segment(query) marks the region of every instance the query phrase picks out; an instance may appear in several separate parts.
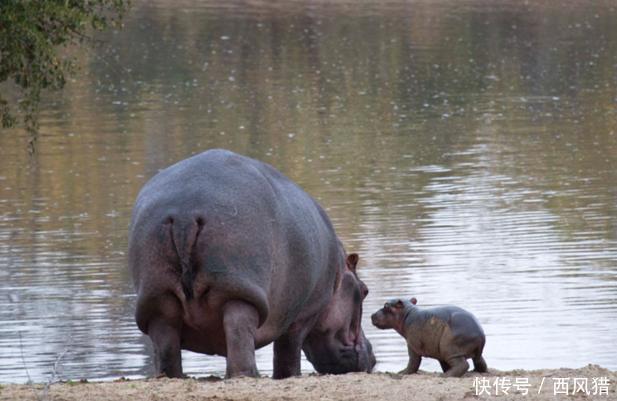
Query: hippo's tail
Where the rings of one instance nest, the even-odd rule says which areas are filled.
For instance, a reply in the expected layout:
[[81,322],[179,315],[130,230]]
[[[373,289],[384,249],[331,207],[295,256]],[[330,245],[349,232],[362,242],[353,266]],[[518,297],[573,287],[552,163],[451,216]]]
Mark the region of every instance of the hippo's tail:
[[179,260],[181,270],[180,272],[182,289],[188,301],[194,297],[193,289],[193,284],[197,270],[196,261],[194,255],[196,243],[204,225],[204,219],[200,217],[181,218],[172,216],[168,218],[171,241]]

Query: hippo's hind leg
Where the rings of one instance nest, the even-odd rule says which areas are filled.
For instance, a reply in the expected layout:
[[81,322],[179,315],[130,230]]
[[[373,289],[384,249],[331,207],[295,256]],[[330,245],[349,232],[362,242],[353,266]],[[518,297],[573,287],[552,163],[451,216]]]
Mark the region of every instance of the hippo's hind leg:
[[487,364],[482,356],[483,350],[485,343],[485,339],[482,335],[478,340],[476,349],[472,356],[472,360],[474,365],[474,369],[476,372],[483,373],[487,372]]
[[445,373],[446,372],[450,369],[450,367],[447,362],[443,361],[444,360],[439,360],[439,362],[443,372]]
[[487,365],[484,359],[480,353],[479,353],[472,359],[473,361],[474,367],[474,371],[481,373],[484,373],[488,371]]
[[460,357],[455,357],[447,359],[447,364],[451,367],[442,376],[449,377],[460,377],[466,373],[469,368],[469,364],[464,356],[458,356]]
[[223,322],[226,342],[227,364],[226,377],[246,376],[257,377],[258,373],[255,360],[255,336],[259,322],[259,317],[257,309],[253,306],[243,301],[235,300],[226,302],[223,308]]
[[183,377],[181,357],[181,342],[182,310],[176,298],[172,296],[165,295],[156,297],[145,297],[138,298],[135,318],[140,330],[147,334],[152,342],[154,353],[155,375],[160,376],[162,375],[176,378]]
[[181,357],[180,338],[179,330],[168,322],[162,319],[156,319],[149,324],[148,334],[152,341],[154,350],[154,359],[156,372],[157,376],[164,375],[171,378],[178,378],[183,377]]

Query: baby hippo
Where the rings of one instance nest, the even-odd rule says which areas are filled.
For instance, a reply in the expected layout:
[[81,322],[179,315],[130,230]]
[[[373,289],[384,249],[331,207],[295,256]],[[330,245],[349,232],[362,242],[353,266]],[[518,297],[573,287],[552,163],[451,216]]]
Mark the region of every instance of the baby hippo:
[[467,358],[472,358],[476,372],[487,372],[487,366],[482,354],[485,343],[485,335],[477,319],[469,312],[455,306],[447,306],[432,308],[420,308],[416,306],[416,297],[409,300],[394,299],[387,302],[384,307],[372,315],[372,324],[381,329],[393,328],[406,339],[409,356],[408,367],[399,373],[406,374],[417,373],[423,356],[437,359],[440,363],[446,377],[460,377],[469,369]]

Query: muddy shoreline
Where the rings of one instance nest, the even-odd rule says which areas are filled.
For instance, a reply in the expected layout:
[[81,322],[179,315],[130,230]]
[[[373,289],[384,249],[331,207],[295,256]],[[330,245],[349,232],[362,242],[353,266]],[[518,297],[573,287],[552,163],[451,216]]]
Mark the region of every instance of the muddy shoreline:
[[273,380],[267,377],[224,380],[214,377],[182,380],[168,379],[118,380],[111,382],[69,382],[55,383],[47,387],[42,384],[4,384],[0,386],[0,401],[37,401],[41,400],[60,401],[154,401],[173,400],[177,401],[220,400],[416,400],[439,400],[443,401],[471,399],[530,400],[578,399],[617,400],[617,373],[596,365],[588,365],[577,369],[562,368],[558,369],[501,371],[490,369],[488,373],[481,376],[469,371],[463,378],[442,378],[436,373],[421,372],[415,375],[401,375],[389,373],[357,373],[337,376],[329,375],[308,375],[282,380]]

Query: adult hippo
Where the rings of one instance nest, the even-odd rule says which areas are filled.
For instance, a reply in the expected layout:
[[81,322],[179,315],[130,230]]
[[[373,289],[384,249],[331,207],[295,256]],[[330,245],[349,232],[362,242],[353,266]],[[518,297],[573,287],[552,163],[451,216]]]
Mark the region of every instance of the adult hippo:
[[227,357],[226,377],[258,375],[255,360],[255,350],[274,341],[273,378],[283,378],[300,374],[301,348],[319,373],[340,373],[371,370],[375,363],[372,348],[361,327],[362,303],[368,292],[367,286],[356,276],[357,254],[347,255],[325,212],[314,199],[270,165],[224,150],[209,150],[164,169],[153,177],[140,192],[134,206],[129,236],[129,263],[137,293],[136,321],[139,329],[150,337],[154,346],[156,372],[171,377],[182,377],[181,349]]

